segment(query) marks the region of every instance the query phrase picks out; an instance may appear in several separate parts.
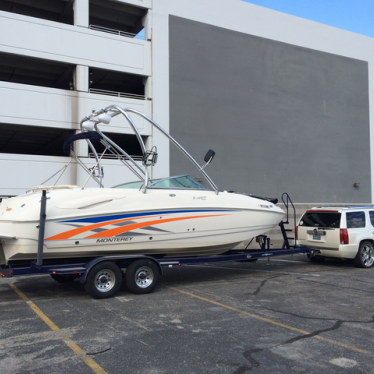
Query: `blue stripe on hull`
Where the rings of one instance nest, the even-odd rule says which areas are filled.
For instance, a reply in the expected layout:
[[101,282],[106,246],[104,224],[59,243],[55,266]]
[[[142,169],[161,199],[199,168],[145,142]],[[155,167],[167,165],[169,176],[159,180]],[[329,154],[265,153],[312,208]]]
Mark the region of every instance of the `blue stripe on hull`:
[[198,213],[207,212],[230,212],[233,210],[228,210],[206,209],[195,209],[193,210],[179,210],[163,211],[143,212],[135,213],[121,214],[104,216],[96,217],[84,218],[71,220],[61,221],[58,223],[76,223],[80,222],[85,223],[96,223],[114,220],[121,219],[137,217],[142,216],[163,215],[167,214],[186,213],[193,213],[200,212]]

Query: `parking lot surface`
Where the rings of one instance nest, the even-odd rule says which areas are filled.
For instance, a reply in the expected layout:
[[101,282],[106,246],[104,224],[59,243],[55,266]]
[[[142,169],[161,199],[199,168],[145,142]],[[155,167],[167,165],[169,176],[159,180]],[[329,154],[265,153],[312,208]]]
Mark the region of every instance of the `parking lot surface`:
[[136,295],[129,293],[124,285],[115,298],[96,300],[87,295],[82,284],[78,280],[68,284],[59,284],[47,276],[24,277],[0,280],[0,373],[144,373],[148,374],[181,373],[374,373],[374,269],[356,269],[351,261],[328,260],[321,264],[310,263],[303,254],[248,263],[233,263],[167,268],[160,280],[160,284],[152,294]]

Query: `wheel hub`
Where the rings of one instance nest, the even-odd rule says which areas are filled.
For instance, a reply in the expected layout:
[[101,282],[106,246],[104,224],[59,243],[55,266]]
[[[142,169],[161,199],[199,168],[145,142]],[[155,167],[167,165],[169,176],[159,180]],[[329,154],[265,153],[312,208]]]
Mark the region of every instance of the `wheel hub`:
[[108,277],[107,279],[106,275],[102,275],[99,279],[99,282],[103,284],[103,283],[107,283],[108,281]]
[[152,269],[146,266],[139,268],[136,272],[135,277],[135,281],[138,287],[142,288],[146,288],[150,286],[153,282],[154,277]]
[[143,280],[146,279],[146,274],[143,272],[139,274],[139,278]]
[[107,292],[113,288],[115,284],[116,280],[115,274],[110,270],[108,269],[104,269],[99,272],[96,276],[95,281],[95,287],[98,291],[103,292]]

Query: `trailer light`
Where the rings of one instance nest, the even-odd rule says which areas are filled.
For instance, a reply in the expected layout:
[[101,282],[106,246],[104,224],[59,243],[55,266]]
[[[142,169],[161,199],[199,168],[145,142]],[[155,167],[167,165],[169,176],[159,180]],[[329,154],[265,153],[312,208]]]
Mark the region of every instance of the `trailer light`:
[[52,274],[56,274],[55,270],[54,272],[53,270]]
[[79,274],[79,272],[77,271],[73,271],[73,274]]
[[347,229],[340,229],[340,243],[343,244],[349,244],[349,238]]

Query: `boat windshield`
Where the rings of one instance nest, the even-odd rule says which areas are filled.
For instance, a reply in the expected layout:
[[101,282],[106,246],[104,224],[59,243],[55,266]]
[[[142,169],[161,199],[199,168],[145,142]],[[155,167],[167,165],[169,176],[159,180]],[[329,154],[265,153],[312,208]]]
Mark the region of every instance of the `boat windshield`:
[[[151,180],[149,184],[149,188],[169,188],[176,189],[174,188],[187,189],[199,189],[206,190],[206,188],[191,178],[187,175],[183,175],[181,176],[177,176],[161,179]],[[144,185],[144,181],[137,181],[135,182],[130,182],[118,185],[112,188],[126,188],[141,189]]]

